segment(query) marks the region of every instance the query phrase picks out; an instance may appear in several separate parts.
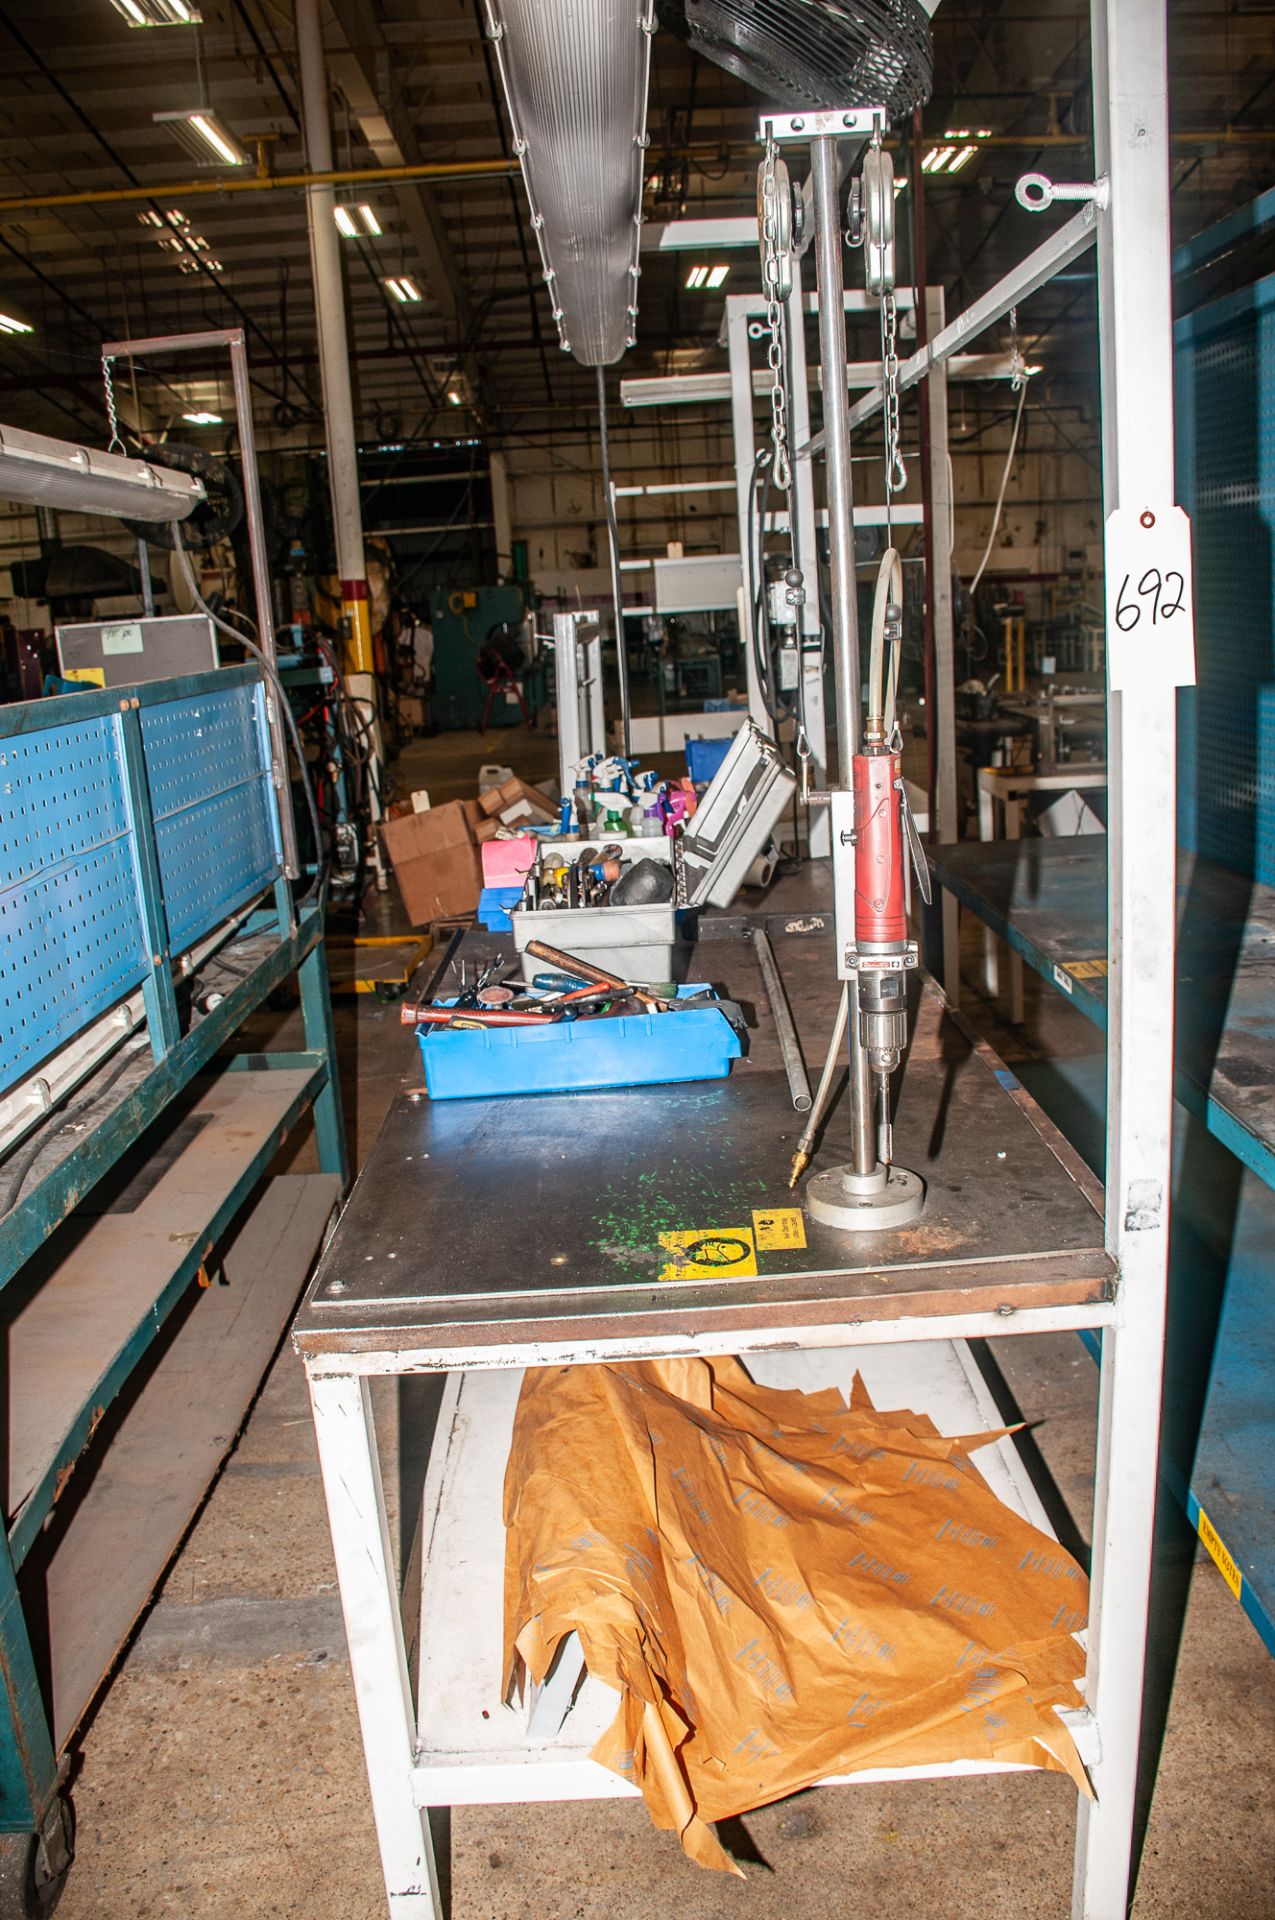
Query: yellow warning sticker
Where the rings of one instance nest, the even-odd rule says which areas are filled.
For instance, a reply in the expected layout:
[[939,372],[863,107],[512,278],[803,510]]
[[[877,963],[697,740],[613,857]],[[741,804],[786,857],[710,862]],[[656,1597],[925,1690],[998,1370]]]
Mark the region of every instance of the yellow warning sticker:
[[1225,1546],[1202,1506],[1198,1516],[1198,1534],[1218,1567],[1226,1583],[1238,1600],[1242,1595],[1243,1576],[1237,1564]]
[[1104,958],[1094,958],[1063,963],[1067,972],[1077,979],[1104,978],[1108,972],[1108,961]]
[[758,1251],[781,1251],[789,1249],[804,1249],[807,1245],[803,1214],[800,1208],[775,1208],[762,1210],[754,1209],[752,1214],[755,1242]]
[[101,689],[105,687],[104,669],[100,667],[68,668],[63,676],[67,680],[85,684]]
[[752,1228],[721,1228],[660,1233],[659,1244],[671,1257],[660,1273],[660,1280],[723,1279],[759,1274]]

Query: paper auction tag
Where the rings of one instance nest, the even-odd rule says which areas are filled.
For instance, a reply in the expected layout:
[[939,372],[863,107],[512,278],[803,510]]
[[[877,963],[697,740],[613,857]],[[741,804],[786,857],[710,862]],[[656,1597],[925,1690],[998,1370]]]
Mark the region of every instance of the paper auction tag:
[[706,1279],[757,1276],[758,1269],[752,1228],[720,1228],[667,1232],[659,1234],[659,1243],[672,1257],[660,1271],[660,1280]]
[[804,1249],[807,1245],[803,1214],[800,1208],[778,1208],[763,1210],[754,1209],[752,1216],[757,1251],[781,1251],[787,1249]]
[[1190,521],[1181,507],[1161,505],[1118,509],[1107,517],[1105,543],[1106,639],[1109,685],[1115,691],[1137,691],[1159,686],[1194,685],[1196,680]]

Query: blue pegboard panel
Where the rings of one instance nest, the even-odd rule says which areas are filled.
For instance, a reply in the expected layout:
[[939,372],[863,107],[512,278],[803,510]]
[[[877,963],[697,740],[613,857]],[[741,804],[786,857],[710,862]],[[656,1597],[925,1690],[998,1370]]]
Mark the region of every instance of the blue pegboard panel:
[[1179,696],[1179,836],[1183,846],[1270,886],[1275,881],[1275,275],[1179,319],[1174,328],[1178,492],[1193,521],[1198,686]]
[[118,719],[109,715],[0,739],[0,1093],[24,1077],[53,1052],[139,985],[148,969]]
[[260,684],[242,684],[142,708],[142,735],[168,923],[170,949],[174,956],[272,882],[283,871]]

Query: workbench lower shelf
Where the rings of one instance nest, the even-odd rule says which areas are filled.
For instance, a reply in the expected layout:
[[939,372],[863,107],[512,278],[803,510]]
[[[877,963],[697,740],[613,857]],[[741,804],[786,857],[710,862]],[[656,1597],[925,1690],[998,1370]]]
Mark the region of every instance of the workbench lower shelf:
[[[547,1740],[528,1737],[524,1708],[502,1706],[502,1582],[505,1542],[501,1493],[523,1371],[500,1369],[452,1373],[445,1390],[422,1503],[423,1560],[418,1650],[418,1722],[413,1784],[418,1806],[431,1806],[634,1797],[638,1790],[589,1758],[590,1750],[615,1715],[619,1697],[605,1684],[588,1676],[558,1735]],[[1002,1419],[964,1340],[856,1349],[814,1349],[749,1356],[748,1370],[761,1385],[810,1391],[836,1385],[847,1395],[857,1367],[876,1406],[908,1407],[929,1415],[944,1434],[975,1433],[1000,1428]],[[1040,1530],[1051,1532],[1044,1508],[1011,1441],[1001,1439],[971,1456],[996,1494]],[[1031,1770],[1002,1763],[961,1762],[930,1767],[877,1768],[829,1779],[825,1786]],[[1083,1713],[1066,1716],[1083,1758],[1088,1758],[1089,1722]]]

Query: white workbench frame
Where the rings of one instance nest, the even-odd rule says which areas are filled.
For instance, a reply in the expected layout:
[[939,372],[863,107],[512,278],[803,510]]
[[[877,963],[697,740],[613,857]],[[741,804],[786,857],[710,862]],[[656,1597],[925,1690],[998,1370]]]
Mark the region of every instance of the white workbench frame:
[[[1110,696],[1109,981],[1106,1242],[1120,1273],[1115,1306],[1019,1316],[1016,1331],[1102,1327],[1091,1619],[1085,1693],[1097,1742],[1086,1751],[1095,1800],[1079,1800],[1073,1920],[1126,1920],[1138,1764],[1161,1403],[1169,1202],[1174,963],[1175,692],[1166,687]],[[1163,0],[1092,0],[1096,178],[1107,186],[968,311],[950,322],[901,368],[900,385],[912,386],[1097,241],[1105,507],[1162,505],[1174,499],[1166,27]],[[390,1912],[394,1920],[441,1920],[438,1886],[417,1787],[417,1729],[371,1412],[369,1374],[502,1361],[490,1348],[484,1356],[390,1353],[311,1356],[306,1363]],[[945,1320],[783,1330],[787,1345],[866,1347],[895,1338],[917,1341],[988,1334],[983,1315]],[[851,425],[869,418],[882,402],[878,388],[852,408]],[[542,1364],[555,1357],[549,1350],[521,1352],[519,1364]],[[437,1543],[423,1541],[426,1564]]]

